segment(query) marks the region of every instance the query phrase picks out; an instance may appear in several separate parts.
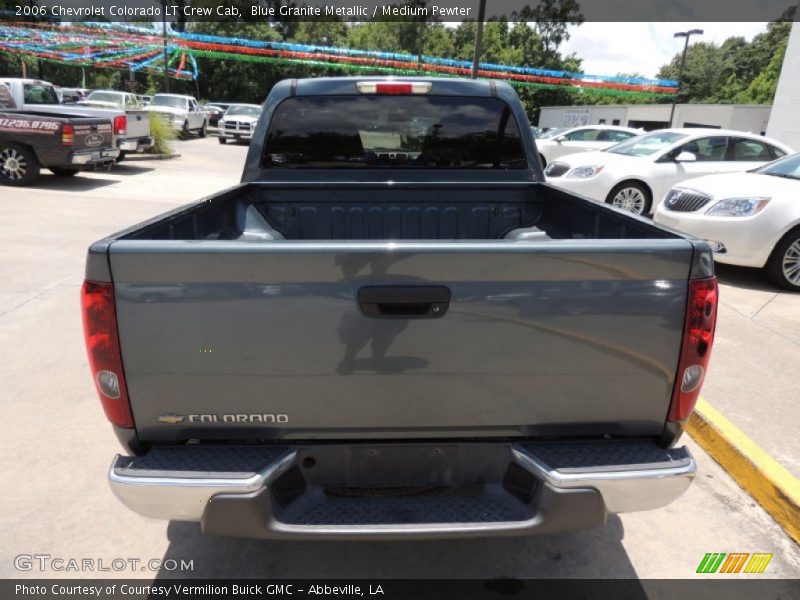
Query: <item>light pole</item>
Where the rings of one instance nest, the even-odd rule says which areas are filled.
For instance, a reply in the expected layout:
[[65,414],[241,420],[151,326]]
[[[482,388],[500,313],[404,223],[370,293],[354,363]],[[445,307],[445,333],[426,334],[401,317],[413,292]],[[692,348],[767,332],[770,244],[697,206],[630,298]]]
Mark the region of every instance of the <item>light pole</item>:
[[162,8],[162,24],[163,46],[163,58],[164,62],[163,75],[163,81],[164,91],[169,94],[170,90],[170,85],[168,69],[168,40],[166,22],[166,16],[167,0],[161,0]]
[[482,45],[484,22],[485,16],[486,0],[480,0],[479,9],[478,21],[476,25],[476,33],[473,65],[471,79],[477,79],[482,51]]
[[669,122],[669,127],[672,128],[677,99],[682,81],[683,72],[688,48],[689,40],[691,35],[701,35],[705,32],[701,29],[693,29],[683,32],[676,32],[674,35],[675,38],[685,37],[685,42],[678,74],[678,88],[673,98]]

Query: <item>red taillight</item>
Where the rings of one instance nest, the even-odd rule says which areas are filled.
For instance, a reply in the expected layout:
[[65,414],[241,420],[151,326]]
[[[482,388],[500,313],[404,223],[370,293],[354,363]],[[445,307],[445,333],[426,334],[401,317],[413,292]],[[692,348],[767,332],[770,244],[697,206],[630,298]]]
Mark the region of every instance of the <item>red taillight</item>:
[[376,84],[376,94],[393,95],[412,94],[412,87],[410,83],[408,84]]
[[696,404],[708,366],[714,338],[718,301],[717,277],[689,280],[686,320],[681,351],[668,419],[672,421],[684,421],[689,417]]
[[93,379],[107,418],[113,423],[121,427],[130,428],[134,426],[123,370],[116,319],[113,284],[89,281],[85,281],[82,288],[81,300],[85,341]]
[[386,82],[364,81],[356,83],[359,93],[366,94],[395,95],[420,94],[428,94],[433,86],[430,82]]
[[126,135],[127,125],[127,117],[124,115],[119,115],[114,117],[113,126],[114,135]]
[[74,126],[71,124],[64,124],[62,127],[61,142],[63,146],[72,146],[74,143]]

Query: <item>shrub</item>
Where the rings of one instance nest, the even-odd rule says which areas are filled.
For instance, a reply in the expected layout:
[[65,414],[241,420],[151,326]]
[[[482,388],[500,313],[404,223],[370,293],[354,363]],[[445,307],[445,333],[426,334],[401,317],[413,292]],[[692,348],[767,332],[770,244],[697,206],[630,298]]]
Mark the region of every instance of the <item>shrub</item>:
[[150,112],[150,127],[151,135],[154,140],[154,144],[148,153],[157,154],[168,154],[174,152],[169,143],[177,137],[175,132],[171,125],[164,123],[155,112]]

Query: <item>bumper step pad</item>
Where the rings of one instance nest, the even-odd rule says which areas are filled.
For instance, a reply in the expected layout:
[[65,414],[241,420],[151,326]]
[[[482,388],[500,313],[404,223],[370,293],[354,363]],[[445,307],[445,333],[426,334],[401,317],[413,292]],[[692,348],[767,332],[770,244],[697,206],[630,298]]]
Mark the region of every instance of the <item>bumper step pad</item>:
[[532,443],[401,444],[304,446],[211,446],[155,447],[144,457],[117,457],[108,475],[114,492],[123,503],[140,514],[152,517],[201,522],[205,532],[261,538],[421,538],[527,534],[602,526],[608,513],[657,508],[675,500],[688,486],[695,472],[695,463],[686,449],[664,450],[649,442],[610,442]]

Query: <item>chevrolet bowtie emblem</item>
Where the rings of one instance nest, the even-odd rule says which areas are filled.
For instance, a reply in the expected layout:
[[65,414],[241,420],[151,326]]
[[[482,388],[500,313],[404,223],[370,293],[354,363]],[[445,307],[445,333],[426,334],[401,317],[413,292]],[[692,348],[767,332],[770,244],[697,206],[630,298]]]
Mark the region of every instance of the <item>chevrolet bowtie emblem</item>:
[[166,415],[161,415],[158,419],[159,422],[173,424],[180,423],[184,421],[184,416],[172,414],[168,414]]

